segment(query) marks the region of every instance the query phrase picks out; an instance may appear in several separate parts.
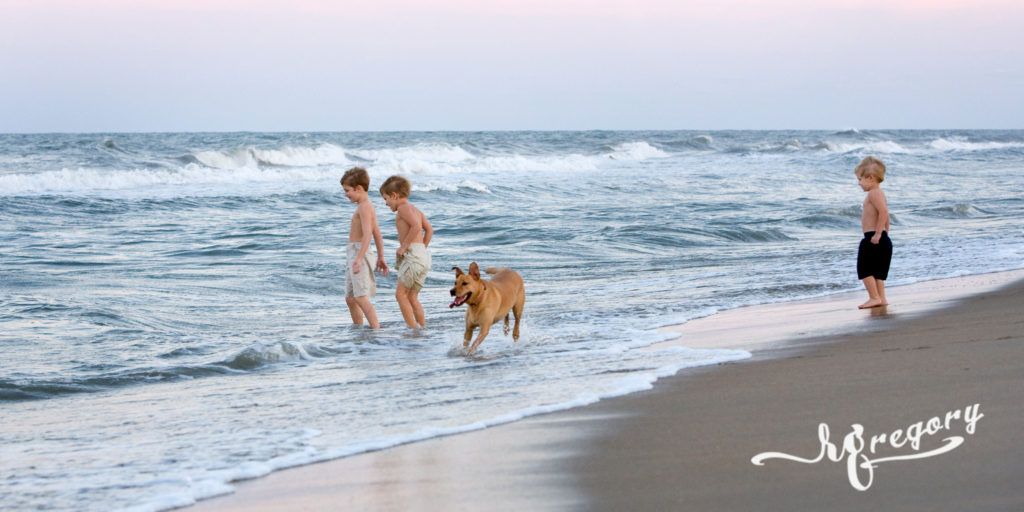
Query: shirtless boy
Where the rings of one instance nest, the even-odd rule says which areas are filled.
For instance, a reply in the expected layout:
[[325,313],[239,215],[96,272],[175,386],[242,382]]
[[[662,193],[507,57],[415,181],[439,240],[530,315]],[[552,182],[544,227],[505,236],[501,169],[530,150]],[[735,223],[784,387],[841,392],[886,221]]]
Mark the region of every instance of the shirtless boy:
[[380,327],[376,311],[370,300],[376,292],[376,286],[368,250],[371,238],[375,241],[377,256],[376,269],[386,275],[388,270],[383,254],[383,242],[375,211],[368,197],[369,176],[366,170],[360,167],[353,167],[346,172],[341,179],[341,184],[348,199],[357,205],[356,210],[352,217],[346,250],[347,259],[346,278],[346,302],[350,312],[353,324],[362,325],[364,316],[371,328],[376,329]]
[[425,327],[425,312],[418,298],[418,294],[423,287],[428,273],[431,267],[431,255],[427,249],[433,233],[431,225],[425,215],[409,201],[411,185],[408,180],[400,176],[391,176],[382,185],[379,190],[389,208],[396,213],[396,225],[400,244],[396,254],[396,266],[398,270],[396,293],[396,298],[407,326],[414,329]]
[[858,278],[862,281],[869,296],[867,301],[857,307],[863,309],[888,305],[884,285],[888,275],[892,254],[893,246],[888,234],[890,226],[890,219],[886,199],[880,185],[884,180],[886,168],[884,162],[874,157],[870,156],[863,159],[855,169],[855,174],[862,189],[867,193],[863,204],[862,223],[863,238],[860,243],[857,261]]

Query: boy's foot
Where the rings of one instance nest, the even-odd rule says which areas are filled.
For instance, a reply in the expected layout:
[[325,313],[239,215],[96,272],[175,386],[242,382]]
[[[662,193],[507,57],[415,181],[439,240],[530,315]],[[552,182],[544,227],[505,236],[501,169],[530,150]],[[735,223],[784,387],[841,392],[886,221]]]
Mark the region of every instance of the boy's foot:
[[888,303],[883,301],[880,299],[871,299],[866,302],[858,306],[859,309],[867,309],[882,306],[888,305]]

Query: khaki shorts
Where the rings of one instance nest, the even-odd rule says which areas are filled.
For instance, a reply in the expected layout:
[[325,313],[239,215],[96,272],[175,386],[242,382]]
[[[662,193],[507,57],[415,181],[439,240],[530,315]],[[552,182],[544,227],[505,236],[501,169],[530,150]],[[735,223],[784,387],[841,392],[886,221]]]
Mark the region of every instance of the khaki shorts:
[[402,257],[397,260],[398,272],[397,279],[399,284],[412,291],[418,291],[423,288],[428,273],[431,267],[431,256],[425,245],[421,243],[415,243],[410,245]]
[[361,247],[361,243],[356,242],[347,244],[346,251],[346,297],[374,296],[376,292],[375,278],[373,273],[374,269],[368,250],[365,255],[359,273],[352,273],[352,264],[355,260]]

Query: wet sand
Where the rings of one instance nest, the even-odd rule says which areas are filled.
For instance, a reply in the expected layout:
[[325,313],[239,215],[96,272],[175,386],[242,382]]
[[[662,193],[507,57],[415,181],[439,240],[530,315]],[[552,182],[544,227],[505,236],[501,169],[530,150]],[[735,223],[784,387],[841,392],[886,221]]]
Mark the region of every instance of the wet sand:
[[[1024,272],[1017,271],[891,288],[889,309],[857,311],[862,294],[847,294],[807,301],[732,310],[674,328],[681,336],[674,344],[752,349],[753,359],[687,371],[657,382],[653,390],[506,425],[279,472],[265,478],[237,483],[237,493],[199,503],[189,510],[787,510],[1024,510],[1024,428]],[[841,446],[853,423],[863,425],[866,439],[974,405],[982,415],[973,434],[965,432],[965,422],[950,421],[950,429],[922,437],[920,452],[940,447],[947,436],[963,437],[963,444],[950,452],[930,458],[879,463],[868,491],[854,490],[844,462],[801,463],[771,459],[763,466],[752,465],[750,457],[771,450],[814,459],[820,450],[819,423],[829,425],[832,443]],[[882,443],[872,458],[914,453],[909,447],[891,448]]]

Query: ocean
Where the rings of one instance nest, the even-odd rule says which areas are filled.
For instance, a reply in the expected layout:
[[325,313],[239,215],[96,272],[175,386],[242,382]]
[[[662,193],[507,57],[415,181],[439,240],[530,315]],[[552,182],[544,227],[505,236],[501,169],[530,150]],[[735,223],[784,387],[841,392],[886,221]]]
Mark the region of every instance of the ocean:
[[[658,379],[689,368],[745,359],[745,350],[648,349],[667,337],[656,329],[744,305],[786,301],[862,289],[854,274],[863,196],[852,170],[864,155],[877,155],[889,165],[884,187],[892,213],[894,256],[889,285],[1024,267],[1024,130],[850,131],[746,131],[54,134],[0,135],[0,405],[0,502],[5,510],[164,510],[230,491],[230,482],[290,467],[489,426],[645,389]],[[421,296],[429,325],[422,333],[406,330],[394,298],[395,274],[379,278],[375,303],[384,327],[378,331],[352,326],[344,301],[344,246],[353,206],[343,196],[338,178],[352,165],[366,166],[391,266],[397,246],[394,219],[375,189],[388,175],[403,174],[413,182],[412,200],[434,225],[433,269]],[[527,294],[522,337],[517,344],[495,328],[473,358],[461,353],[464,309],[448,309],[454,267],[473,263],[517,269],[525,279]]]

